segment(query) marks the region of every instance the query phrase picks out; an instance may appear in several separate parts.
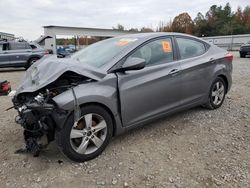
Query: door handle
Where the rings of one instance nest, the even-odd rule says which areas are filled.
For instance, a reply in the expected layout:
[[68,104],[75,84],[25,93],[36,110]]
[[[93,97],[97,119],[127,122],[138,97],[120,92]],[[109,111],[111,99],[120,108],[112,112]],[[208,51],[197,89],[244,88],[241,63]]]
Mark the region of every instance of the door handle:
[[170,71],[169,74],[170,75],[177,74],[179,71],[179,69],[174,69]]

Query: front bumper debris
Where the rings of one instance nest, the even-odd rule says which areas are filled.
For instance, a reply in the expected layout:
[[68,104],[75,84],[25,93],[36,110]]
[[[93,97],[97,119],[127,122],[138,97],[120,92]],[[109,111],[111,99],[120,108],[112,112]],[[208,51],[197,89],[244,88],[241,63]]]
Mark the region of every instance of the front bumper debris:
[[[24,129],[24,137],[25,143],[26,145],[24,149],[20,149],[15,152],[18,153],[24,153],[31,152],[35,157],[38,156],[42,148],[46,147],[54,138],[54,133],[55,127],[53,121],[50,117],[51,113],[54,111],[55,107],[53,104],[45,103],[40,103],[36,101],[32,101],[24,104],[21,106],[15,106],[18,112],[18,114],[15,119],[16,123],[20,124]],[[43,136],[47,136],[47,140],[46,144],[42,144],[41,141]]]

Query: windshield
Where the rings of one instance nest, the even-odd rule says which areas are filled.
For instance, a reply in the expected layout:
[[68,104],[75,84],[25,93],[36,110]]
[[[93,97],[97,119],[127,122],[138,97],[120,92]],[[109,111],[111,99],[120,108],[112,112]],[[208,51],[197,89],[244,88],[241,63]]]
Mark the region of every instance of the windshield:
[[73,55],[72,56],[73,59],[75,59],[81,63],[96,67],[97,68],[101,67],[108,63],[116,56],[126,48],[131,45],[131,44],[137,40],[137,38],[124,38],[118,37],[120,38],[113,38],[101,41],[91,45],[81,50]]

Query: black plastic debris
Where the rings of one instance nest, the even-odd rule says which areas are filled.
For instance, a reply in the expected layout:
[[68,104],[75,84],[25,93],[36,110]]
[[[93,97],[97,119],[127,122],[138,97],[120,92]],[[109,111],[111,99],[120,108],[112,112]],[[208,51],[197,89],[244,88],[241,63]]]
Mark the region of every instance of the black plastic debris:
[[59,163],[57,164],[61,164],[59,165],[63,164],[63,161],[59,159],[57,162]]

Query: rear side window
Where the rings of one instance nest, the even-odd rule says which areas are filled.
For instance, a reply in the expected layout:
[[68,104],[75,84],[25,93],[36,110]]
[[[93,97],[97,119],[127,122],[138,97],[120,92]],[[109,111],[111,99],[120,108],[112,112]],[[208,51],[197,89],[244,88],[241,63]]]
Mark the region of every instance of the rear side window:
[[18,50],[27,49],[31,49],[30,45],[28,43],[24,42],[16,42],[14,43],[10,43],[10,50]]
[[0,52],[3,51],[3,44],[0,44]]
[[205,44],[196,40],[185,38],[176,38],[179,49],[180,55],[182,60],[183,59],[184,59],[198,56],[203,54],[207,51],[206,50]]
[[131,56],[132,57],[136,57],[140,58],[145,59],[146,63],[146,66],[156,65],[157,64],[161,64],[173,61],[173,52],[172,43],[170,38],[163,38],[165,39],[160,39],[150,42],[146,44],[142,47],[136,50]]

